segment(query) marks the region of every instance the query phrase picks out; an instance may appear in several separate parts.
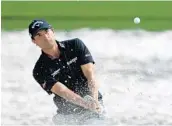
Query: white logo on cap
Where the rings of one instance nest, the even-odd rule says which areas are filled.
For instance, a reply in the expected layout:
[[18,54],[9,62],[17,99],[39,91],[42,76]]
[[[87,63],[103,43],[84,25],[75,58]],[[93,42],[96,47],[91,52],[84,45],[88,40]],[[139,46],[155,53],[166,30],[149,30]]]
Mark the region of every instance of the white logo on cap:
[[32,25],[32,29],[34,29],[36,25],[37,26],[39,27],[41,23],[42,24],[44,23],[41,21],[37,21]]

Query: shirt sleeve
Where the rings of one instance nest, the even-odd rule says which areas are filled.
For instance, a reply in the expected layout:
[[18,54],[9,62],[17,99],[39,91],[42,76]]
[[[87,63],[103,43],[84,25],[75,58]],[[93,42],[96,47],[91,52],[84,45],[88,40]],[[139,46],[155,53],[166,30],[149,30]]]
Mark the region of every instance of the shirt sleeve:
[[76,48],[78,57],[79,60],[78,60],[81,66],[82,65],[92,62],[90,63],[93,63],[94,65],[95,62],[88,48],[87,47],[84,43],[84,42],[77,38],[76,41],[76,46],[75,44]]
[[41,84],[40,85],[49,95],[52,94],[51,89],[57,81],[54,77],[48,74],[49,73],[44,71],[46,70],[41,66],[38,67],[38,66],[34,68],[33,72],[33,76],[37,83]]

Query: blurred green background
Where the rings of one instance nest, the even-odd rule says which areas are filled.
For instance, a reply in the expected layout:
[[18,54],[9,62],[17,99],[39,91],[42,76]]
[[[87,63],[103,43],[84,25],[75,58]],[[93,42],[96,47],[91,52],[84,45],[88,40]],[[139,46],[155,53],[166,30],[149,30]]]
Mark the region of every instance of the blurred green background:
[[[140,28],[148,30],[154,30],[159,31],[172,29],[172,1],[165,1],[167,2],[159,1],[118,1],[107,1],[109,2],[103,1],[99,2],[93,1],[95,2],[89,1],[90,2],[83,1],[77,2],[79,1],[50,1],[52,2],[46,1],[20,1],[16,2],[8,1],[1,1],[1,20],[2,26],[1,26],[3,30],[16,30],[27,29],[29,24],[33,18],[42,18],[46,20],[53,25],[54,29],[59,29],[68,30],[80,28],[102,28],[125,29],[131,29]],[[137,16],[141,18],[141,23],[137,25],[133,23],[133,19]]]

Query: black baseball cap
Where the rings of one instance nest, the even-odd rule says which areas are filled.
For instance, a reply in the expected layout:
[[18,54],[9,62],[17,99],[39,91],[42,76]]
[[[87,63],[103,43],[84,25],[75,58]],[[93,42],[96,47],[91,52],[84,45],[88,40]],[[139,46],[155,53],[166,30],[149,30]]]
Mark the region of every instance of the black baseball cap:
[[38,31],[44,29],[49,29],[53,27],[49,24],[47,24],[49,23],[44,20],[40,19],[34,19],[29,25],[29,33],[32,39],[35,35],[36,35]]

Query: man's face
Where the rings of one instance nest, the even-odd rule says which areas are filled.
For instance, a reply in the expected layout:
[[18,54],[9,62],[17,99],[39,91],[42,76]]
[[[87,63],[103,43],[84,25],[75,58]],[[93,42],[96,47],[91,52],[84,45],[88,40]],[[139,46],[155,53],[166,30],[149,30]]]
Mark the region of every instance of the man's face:
[[42,49],[48,49],[52,48],[55,42],[55,35],[53,30],[51,29],[41,29],[43,30],[39,30],[35,36],[33,37],[32,41],[38,46]]

